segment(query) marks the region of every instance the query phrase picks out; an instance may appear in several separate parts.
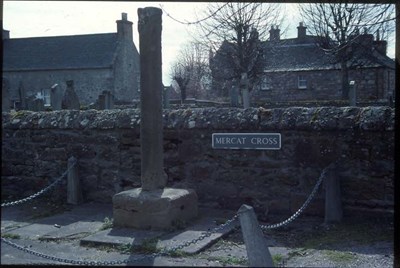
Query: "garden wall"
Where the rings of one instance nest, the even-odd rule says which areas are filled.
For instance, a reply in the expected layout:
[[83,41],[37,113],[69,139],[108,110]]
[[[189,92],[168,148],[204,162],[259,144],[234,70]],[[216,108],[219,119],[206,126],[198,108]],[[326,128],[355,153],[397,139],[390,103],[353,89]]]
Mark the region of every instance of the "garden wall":
[[[390,215],[393,211],[394,195],[393,185],[394,175],[394,109],[387,107],[322,107],[314,108],[292,107],[288,108],[265,109],[203,108],[194,109],[164,110],[164,165],[168,178],[168,186],[194,188],[199,195],[199,205],[218,208],[238,209],[242,203],[252,205],[263,220],[269,214],[280,214],[289,215],[298,209],[310,193],[323,169],[334,161],[338,161],[337,173],[340,178],[345,216],[355,212]],[[74,156],[78,159],[79,175],[82,181],[85,201],[111,202],[112,195],[120,191],[140,186],[140,109],[123,109],[125,110],[32,112],[24,111],[2,114],[2,202],[25,197],[45,187],[66,170],[68,157]],[[213,149],[211,145],[211,134],[239,132],[247,133],[268,132],[281,133],[282,145],[280,150],[235,150]],[[312,215],[323,215],[324,203],[324,192],[320,189],[316,198],[305,212]],[[65,185],[52,194],[58,198],[65,198]]]

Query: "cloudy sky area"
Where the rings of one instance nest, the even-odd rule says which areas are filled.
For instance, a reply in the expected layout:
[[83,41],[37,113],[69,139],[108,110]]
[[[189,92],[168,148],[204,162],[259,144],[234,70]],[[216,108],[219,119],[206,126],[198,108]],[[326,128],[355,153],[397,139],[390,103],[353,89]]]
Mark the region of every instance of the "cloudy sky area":
[[[163,15],[162,47],[163,65],[163,83],[168,86],[171,82],[169,75],[170,67],[180,49],[185,44],[190,40],[190,33],[195,30],[194,26],[190,26],[179,23],[168,17],[166,13],[178,20],[190,22],[195,21],[202,18],[202,12],[208,3],[194,2],[131,2],[61,1],[3,1],[3,28],[10,31],[10,38],[70,35],[116,32],[116,20],[120,19],[123,12],[128,14],[128,20],[133,21],[133,37],[136,47],[139,48],[139,38],[137,28],[137,9],[150,6],[158,7],[162,6],[165,11]],[[295,4],[285,4],[286,17],[291,18],[286,23],[288,30],[284,37],[290,38],[296,36],[297,29],[296,28],[301,19],[299,15]],[[390,57],[394,58],[394,44],[389,44],[388,53]]]

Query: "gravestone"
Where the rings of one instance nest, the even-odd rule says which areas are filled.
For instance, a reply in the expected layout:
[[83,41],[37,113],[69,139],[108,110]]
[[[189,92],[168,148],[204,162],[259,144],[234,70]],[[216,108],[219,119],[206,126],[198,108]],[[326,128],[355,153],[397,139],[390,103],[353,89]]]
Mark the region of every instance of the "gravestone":
[[26,99],[26,108],[27,110],[36,111],[44,111],[44,100],[35,96],[31,96],[27,98]]
[[27,105],[26,100],[27,99],[25,87],[24,87],[22,82],[20,82],[18,90],[19,94],[20,102],[20,109],[23,110],[27,109]]
[[67,82],[66,80],[67,87],[62,100],[62,109],[80,110],[80,104],[79,99],[74,89],[73,80],[68,80]]
[[2,86],[2,112],[9,112],[10,110],[10,96],[9,87],[9,83],[7,79],[3,77]]
[[230,90],[230,94],[231,106],[233,107],[237,107],[239,106],[238,99],[239,98],[238,89],[236,83],[232,83],[231,89]]
[[98,110],[111,109],[115,108],[114,107],[114,97],[110,91],[106,90],[104,90],[99,96],[98,98],[97,105]]
[[62,102],[63,96],[61,87],[58,86],[58,84],[56,84],[51,87],[51,91],[50,98],[52,108],[54,111],[57,110],[61,110],[62,106]]
[[98,98],[97,105],[98,110],[104,110],[106,105],[105,95],[104,94],[100,94]]
[[350,81],[349,84],[349,105],[352,106],[356,106],[356,88],[355,81]]
[[163,128],[162,105],[161,40],[161,19],[162,13],[161,9],[152,7],[138,8],[138,25],[140,45],[141,82],[140,101],[141,116],[140,127],[141,161],[141,188],[121,192],[113,196],[113,209],[114,227],[128,227],[142,229],[162,229],[171,227],[176,222],[189,220],[197,216],[197,195],[193,190],[185,189],[166,188],[167,177],[163,169]]
[[169,96],[171,89],[172,91],[171,87],[173,86],[164,86],[163,89],[163,107],[164,109],[168,109],[170,106]]
[[248,80],[247,73],[243,73],[241,74],[240,85],[242,94],[242,98],[243,108],[245,108],[245,109],[250,107],[250,102],[248,84]]

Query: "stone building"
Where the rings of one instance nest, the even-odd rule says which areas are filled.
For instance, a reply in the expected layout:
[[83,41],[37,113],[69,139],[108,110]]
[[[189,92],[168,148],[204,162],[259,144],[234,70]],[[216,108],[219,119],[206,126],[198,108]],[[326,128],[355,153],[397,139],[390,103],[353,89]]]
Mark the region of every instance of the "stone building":
[[[305,27],[301,22],[298,27],[298,34],[296,38],[280,39],[280,29],[271,27],[269,40],[262,42],[263,48],[264,68],[260,73],[260,82],[254,86],[251,95],[252,101],[282,102],[295,101],[326,100],[340,100],[342,95],[341,86],[341,72],[340,65],[331,54],[325,53],[317,44],[317,36],[307,35]],[[348,63],[349,69],[349,81],[355,81],[357,96],[357,101],[366,101],[387,99],[394,94],[395,67],[394,61],[386,55],[387,42],[376,38],[371,34],[364,33],[358,36],[353,46],[355,57]],[[233,48],[226,41],[211,59],[210,66],[214,77],[213,87],[226,87],[223,91],[227,96],[232,83],[227,77],[232,76],[232,70],[220,67],[225,65],[222,51]]]
[[50,96],[51,88],[57,84],[64,92],[67,88],[66,81],[73,81],[75,90],[82,105],[87,105],[96,101],[101,93],[106,90],[112,93],[116,102],[127,103],[138,97],[140,71],[139,54],[133,41],[132,22],[128,21],[126,13],[122,13],[122,19],[116,21],[118,32],[110,33],[64,36],[21,38],[10,38],[9,31],[3,30],[3,80],[8,86],[10,105],[19,107],[26,97],[38,94],[44,98],[46,104],[50,106]]

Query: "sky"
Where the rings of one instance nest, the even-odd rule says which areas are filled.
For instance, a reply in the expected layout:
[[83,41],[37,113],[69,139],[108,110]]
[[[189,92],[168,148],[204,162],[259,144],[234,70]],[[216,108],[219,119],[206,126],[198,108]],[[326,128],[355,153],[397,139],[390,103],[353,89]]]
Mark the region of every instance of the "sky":
[[[3,1],[3,28],[10,31],[10,38],[70,35],[116,32],[116,20],[121,20],[121,13],[128,13],[128,21],[133,21],[133,40],[137,48],[139,48],[139,37],[137,29],[137,9],[151,6],[160,8],[160,4],[164,10],[162,20],[162,44],[163,82],[166,86],[171,84],[170,67],[175,60],[181,48],[191,40],[190,33],[193,33],[195,26],[190,26],[177,22],[169,17],[168,15],[180,21],[192,22],[202,18],[202,11],[207,6],[207,2],[150,2],[126,1],[122,2],[90,1]],[[301,19],[294,4],[285,4],[286,11],[291,19],[285,22],[288,29],[284,37],[290,38],[296,36],[297,26]],[[388,55],[394,59],[394,44],[388,47]]]

